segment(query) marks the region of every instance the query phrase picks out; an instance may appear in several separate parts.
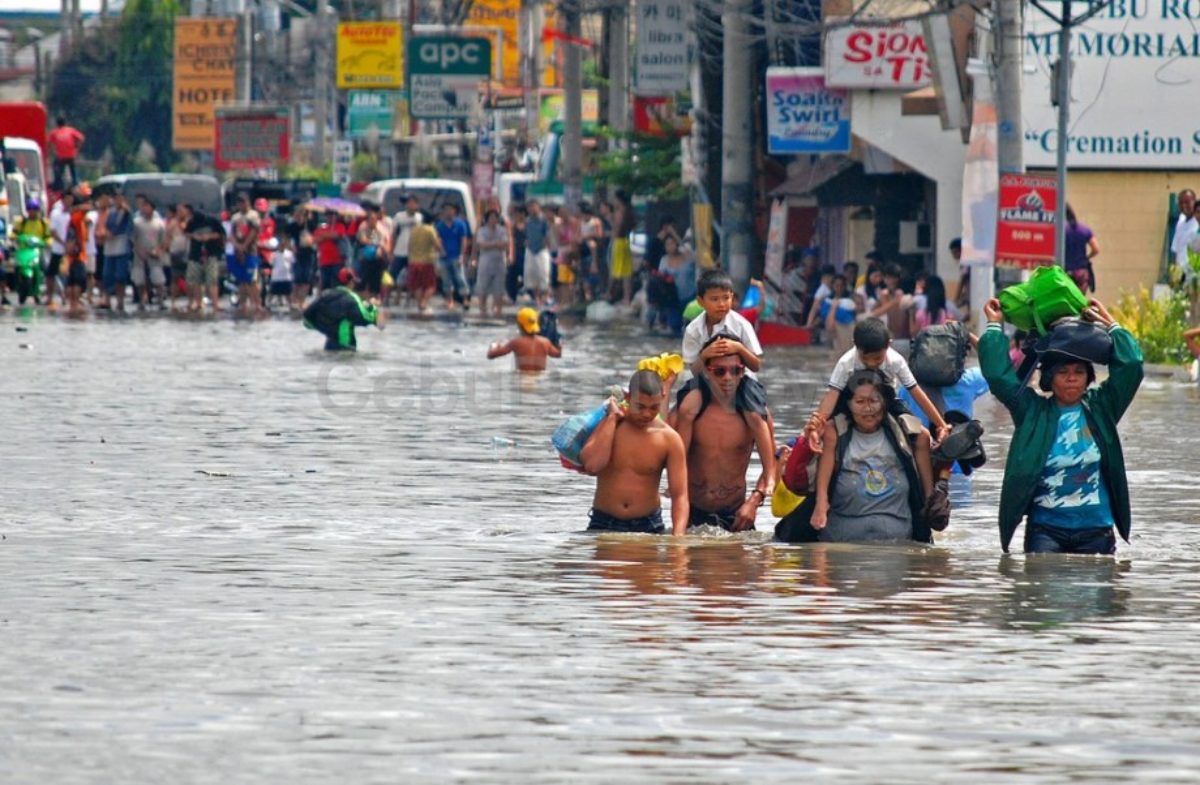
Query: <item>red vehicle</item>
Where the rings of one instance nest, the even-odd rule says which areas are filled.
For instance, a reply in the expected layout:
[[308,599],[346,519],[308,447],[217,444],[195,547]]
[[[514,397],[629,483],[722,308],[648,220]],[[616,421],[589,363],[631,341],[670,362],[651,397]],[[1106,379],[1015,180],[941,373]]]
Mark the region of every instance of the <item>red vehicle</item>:
[[[45,197],[45,187],[49,182],[48,115],[45,105],[39,102],[0,102],[0,136],[10,139],[22,139],[34,142],[41,151],[41,170],[36,177],[25,166],[21,166],[32,185],[37,185],[41,196]],[[16,144],[10,151],[16,158]]]

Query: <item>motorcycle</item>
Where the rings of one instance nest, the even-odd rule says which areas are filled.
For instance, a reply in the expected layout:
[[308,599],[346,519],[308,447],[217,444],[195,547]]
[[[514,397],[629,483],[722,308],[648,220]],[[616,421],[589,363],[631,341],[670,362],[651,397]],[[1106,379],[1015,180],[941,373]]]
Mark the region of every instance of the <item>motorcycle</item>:
[[41,262],[42,250],[45,246],[44,241],[37,237],[22,235],[17,235],[15,243],[14,259],[15,287],[18,298],[18,302],[23,305],[28,297],[36,298],[42,284],[43,276]]

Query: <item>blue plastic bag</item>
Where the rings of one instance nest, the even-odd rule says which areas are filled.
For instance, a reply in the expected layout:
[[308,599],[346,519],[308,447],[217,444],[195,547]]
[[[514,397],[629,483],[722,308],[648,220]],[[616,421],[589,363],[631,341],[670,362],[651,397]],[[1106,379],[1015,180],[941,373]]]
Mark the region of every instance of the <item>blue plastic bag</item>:
[[747,309],[759,307],[761,299],[761,293],[758,287],[750,287],[746,292],[740,306],[741,309]]
[[603,420],[607,413],[609,404],[606,402],[593,409],[571,416],[555,430],[551,438],[551,442],[559,454],[564,466],[582,472],[581,452],[588,439]]

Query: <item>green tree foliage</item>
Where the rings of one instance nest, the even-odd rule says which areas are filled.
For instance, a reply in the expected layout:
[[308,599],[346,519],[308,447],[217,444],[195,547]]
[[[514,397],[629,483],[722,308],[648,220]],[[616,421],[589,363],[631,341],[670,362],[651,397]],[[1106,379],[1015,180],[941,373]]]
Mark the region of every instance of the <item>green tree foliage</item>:
[[[173,162],[171,101],[172,97],[173,22],[180,9],[179,0],[128,0],[120,17],[95,28],[56,69],[48,98],[52,114],[62,114],[88,136],[84,149],[85,157],[97,158],[110,149],[117,172],[149,168],[169,170]],[[154,161],[141,160],[138,155],[144,141],[154,149]]]
[[608,187],[624,189],[630,194],[663,200],[677,199],[687,194],[682,182],[681,146],[678,139],[635,134],[629,134],[619,137],[610,134],[608,138],[624,138],[626,144],[621,148],[597,155],[594,159],[596,181]]

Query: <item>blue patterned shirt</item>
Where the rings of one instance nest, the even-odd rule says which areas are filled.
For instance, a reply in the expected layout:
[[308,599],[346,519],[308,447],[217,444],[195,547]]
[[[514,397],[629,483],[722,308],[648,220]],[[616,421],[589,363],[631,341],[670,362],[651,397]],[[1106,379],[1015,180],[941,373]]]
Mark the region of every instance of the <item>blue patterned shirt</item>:
[[1079,529],[1111,526],[1114,522],[1108,491],[1101,474],[1101,454],[1083,412],[1082,405],[1061,407],[1056,436],[1045,462],[1035,494],[1030,519],[1034,523],[1064,528]]

